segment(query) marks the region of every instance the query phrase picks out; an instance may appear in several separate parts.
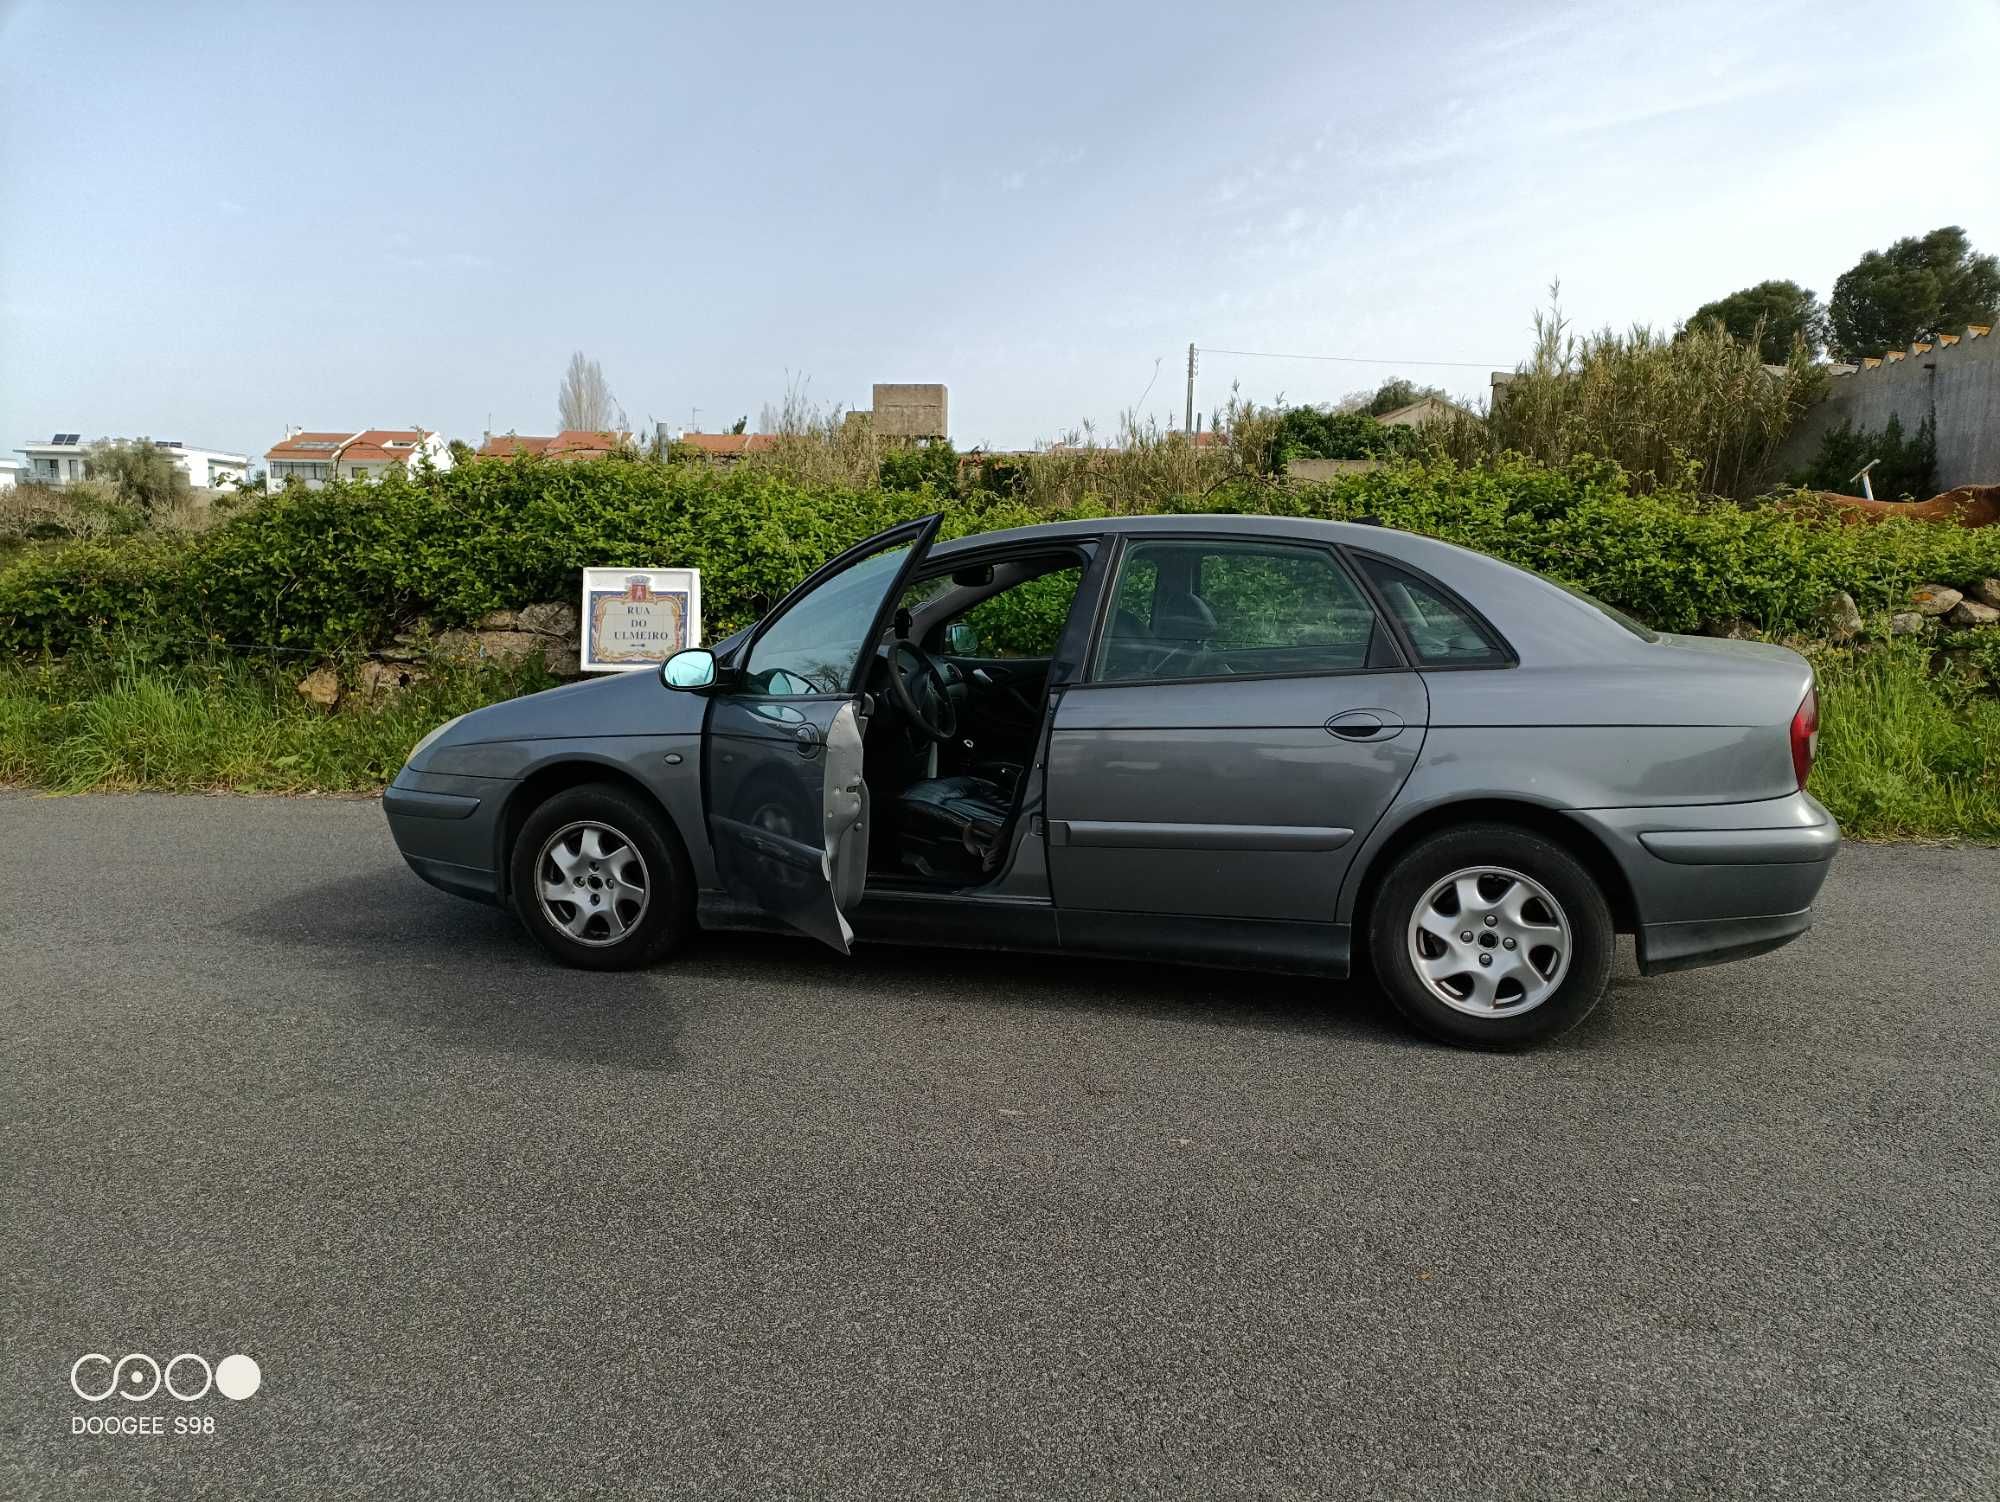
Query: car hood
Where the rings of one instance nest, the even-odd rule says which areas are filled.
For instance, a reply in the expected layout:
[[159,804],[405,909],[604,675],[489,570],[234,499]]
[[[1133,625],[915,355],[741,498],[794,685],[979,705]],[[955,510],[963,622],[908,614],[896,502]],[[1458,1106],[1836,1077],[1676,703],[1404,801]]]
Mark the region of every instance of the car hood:
[[666,689],[655,670],[647,669],[577,682],[478,709],[462,717],[409,764],[415,770],[439,751],[498,741],[562,739],[607,736],[698,734],[705,718],[706,700],[699,694]]

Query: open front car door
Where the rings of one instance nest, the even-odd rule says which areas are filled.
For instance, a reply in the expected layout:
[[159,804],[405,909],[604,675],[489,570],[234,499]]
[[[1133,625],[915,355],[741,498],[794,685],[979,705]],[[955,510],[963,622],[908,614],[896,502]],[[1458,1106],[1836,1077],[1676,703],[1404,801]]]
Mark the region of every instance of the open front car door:
[[867,873],[870,817],[862,767],[866,675],[890,613],[935,537],[941,518],[936,514],[877,534],[829,562],[783,600],[732,655],[711,695],[705,747],[710,835],[721,881],[731,897],[846,954],[852,935],[847,916],[860,900]]

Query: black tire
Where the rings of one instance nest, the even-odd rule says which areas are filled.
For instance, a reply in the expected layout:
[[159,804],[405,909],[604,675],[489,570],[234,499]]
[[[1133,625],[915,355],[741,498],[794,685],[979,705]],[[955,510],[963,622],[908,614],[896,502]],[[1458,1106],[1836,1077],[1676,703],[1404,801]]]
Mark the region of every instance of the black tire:
[[[1474,823],[1446,829],[1425,837],[1395,860],[1375,894],[1367,933],[1376,976],[1395,1007],[1419,1030],[1453,1044],[1501,1049],[1525,1046],[1569,1030],[1592,1011],[1608,989],[1616,932],[1603,892],[1582,864],[1564,847],[1529,829],[1500,823]],[[1558,906],[1569,930],[1568,958],[1553,991],[1545,999],[1510,1016],[1504,1009],[1475,1016],[1442,1000],[1418,972],[1410,932],[1420,905],[1435,885],[1456,874],[1482,867],[1517,873],[1543,888]],[[1472,955],[1485,940],[1479,925],[1467,923],[1475,937]],[[1487,890],[1509,890],[1496,881]]]
[[[564,964],[597,971],[635,970],[656,962],[683,941],[693,924],[693,881],[690,863],[677,832],[636,794],[608,784],[584,784],[556,794],[528,813],[510,855],[510,883],[516,914],[539,944]],[[627,842],[643,866],[645,901],[639,905],[624,902],[619,911],[631,917],[622,934],[614,934],[603,917],[587,916],[581,904],[552,903],[553,910],[583,924],[585,936],[575,936],[545,911],[536,866],[552,838],[579,825],[594,825]],[[598,892],[580,891],[580,897],[620,901],[610,890],[601,888]],[[591,881],[595,868],[587,864],[578,870],[583,881]],[[631,875],[630,864],[620,864],[621,875]]]

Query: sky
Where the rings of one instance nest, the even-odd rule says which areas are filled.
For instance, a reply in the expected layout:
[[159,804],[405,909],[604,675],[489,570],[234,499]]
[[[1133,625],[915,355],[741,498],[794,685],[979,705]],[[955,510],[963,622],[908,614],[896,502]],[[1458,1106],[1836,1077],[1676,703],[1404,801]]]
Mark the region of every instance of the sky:
[[[1027,446],[1130,410],[1179,423],[1188,343],[1201,344],[1197,410],[1229,397],[1325,403],[1398,374],[1476,398],[1525,352],[1552,279],[1577,326],[1671,325],[1705,301],[1766,278],[1792,278],[1824,295],[1863,251],[1952,222],[2000,252],[2000,133],[1991,122],[1991,60],[2000,54],[2000,0],[1540,5],[1477,0],[1371,4],[822,5],[202,3],[0,0],[0,453],[55,432],[167,438],[260,456],[291,425],[330,430],[419,425],[476,443],[484,431],[554,432],[557,385],[572,350],[599,359],[630,420],[719,430],[796,390],[821,406],[867,407],[873,381],[945,382],[957,445]],[[1256,358],[1223,350],[1349,357],[1355,362]]]

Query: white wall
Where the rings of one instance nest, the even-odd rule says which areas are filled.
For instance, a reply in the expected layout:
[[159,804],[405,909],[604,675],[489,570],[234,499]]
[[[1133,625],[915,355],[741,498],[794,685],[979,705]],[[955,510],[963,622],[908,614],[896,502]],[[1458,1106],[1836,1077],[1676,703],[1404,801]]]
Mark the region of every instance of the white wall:
[[202,449],[168,450],[188,476],[191,485],[198,488],[212,488],[227,483],[234,483],[248,472],[249,462],[246,456]]

